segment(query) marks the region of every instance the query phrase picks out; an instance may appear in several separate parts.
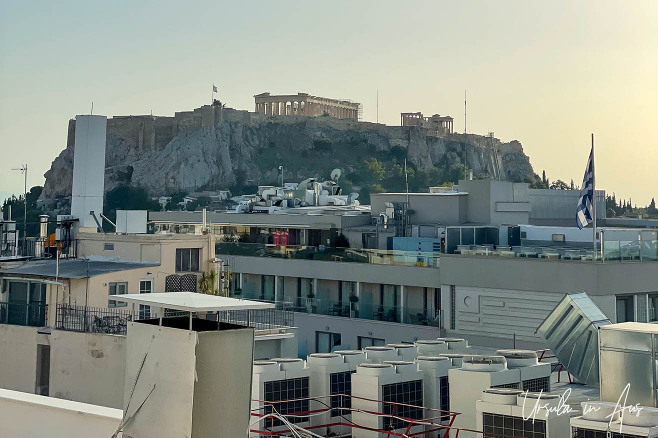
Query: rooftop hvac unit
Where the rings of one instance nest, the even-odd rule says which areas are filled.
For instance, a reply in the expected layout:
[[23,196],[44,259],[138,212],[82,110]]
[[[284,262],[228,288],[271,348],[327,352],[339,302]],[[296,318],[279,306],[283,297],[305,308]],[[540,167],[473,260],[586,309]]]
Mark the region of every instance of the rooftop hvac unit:
[[369,362],[376,363],[380,363],[387,360],[398,360],[398,353],[394,348],[386,346],[370,346],[363,349]]
[[[569,416],[556,412],[558,405],[561,401],[560,396],[541,393],[524,393],[520,390],[506,389],[489,389],[482,392],[481,397],[475,404],[477,419],[475,429],[484,432],[484,436],[500,436],[556,438],[563,438],[569,436]],[[542,406],[540,411],[533,417],[533,409],[537,405]],[[545,407],[551,411],[547,417]]]
[[[392,361],[388,363],[363,363],[357,367],[357,371],[352,377],[352,392],[353,396],[352,405],[355,410],[352,415],[354,423],[375,430],[367,430],[354,428],[351,435],[355,438],[383,438],[388,435],[376,431],[384,429],[392,430],[398,433],[405,433],[409,424],[405,421],[391,416],[418,419],[423,418],[423,372],[418,370],[415,362],[399,361]],[[421,426],[411,428],[411,433],[422,431]],[[367,412],[384,413],[384,416],[371,414]]]
[[510,369],[519,369],[521,373],[522,390],[532,392],[538,392],[542,391],[546,393],[550,392],[550,387],[551,365],[548,363],[539,363],[536,351],[526,350],[498,350],[496,354],[505,357],[507,361],[507,367]]
[[[429,356],[419,356],[416,361],[418,368],[423,374],[423,383],[424,405],[426,408],[446,411],[445,415],[441,415],[441,422],[448,422],[450,417],[446,412],[450,411],[449,394],[449,389],[448,370],[452,367],[452,363],[450,359],[445,357]],[[438,437],[440,433],[436,432],[432,432],[426,436]],[[438,413],[429,413],[429,417],[435,417]]]
[[605,437],[627,437],[658,438],[658,408],[639,406],[639,410],[631,413],[626,411],[621,422],[620,417],[620,406],[615,402],[582,402],[581,404],[584,414],[570,419],[571,434],[574,438]]
[[[322,410],[330,407],[332,410],[311,417],[311,426],[325,425],[338,422],[347,423],[351,420],[351,378],[358,364],[366,360],[362,352],[358,351],[356,355],[346,351],[344,356],[338,353],[317,353],[307,356],[307,365],[311,372],[310,393],[315,399],[311,402],[310,410]],[[349,433],[347,426],[331,426],[333,427],[312,429],[314,432],[324,436],[331,434],[341,435]],[[350,363],[345,359],[350,358]]]
[[542,323],[537,330],[537,334],[544,338],[548,346],[567,370],[571,374],[579,381],[589,386],[595,386],[599,385],[598,329],[611,323],[585,293],[567,294]]
[[415,344],[417,350],[418,356],[436,356],[442,353],[448,353],[448,345],[444,341],[434,340],[419,340],[415,342]]
[[[310,410],[310,383],[311,371],[302,359],[294,358],[276,358],[269,361],[255,361],[253,365],[252,394],[252,412],[261,415],[271,414],[275,411],[286,417],[288,421],[301,427],[306,427],[310,426],[309,417],[302,415]],[[281,431],[288,431],[287,427],[278,419],[269,417],[252,426],[251,429]],[[258,434],[250,433],[251,437],[258,437]]]
[[438,341],[442,341],[446,343],[448,347],[448,351],[451,353],[467,353],[470,347],[465,339],[459,338],[437,338]]
[[639,403],[640,405],[658,407],[658,370],[655,365],[658,361],[658,324],[629,322],[628,323],[612,324],[601,327],[599,331],[600,381],[600,397],[602,401],[616,402],[625,389],[626,385],[630,384],[628,395],[629,404]]
[[[506,359],[502,356],[465,355],[462,360],[461,368],[451,368],[448,373],[449,377],[450,411],[462,413],[455,418],[453,426],[472,430],[476,428],[476,417],[474,408],[476,401],[481,399],[482,391],[492,388],[520,389],[520,369],[508,369]],[[476,438],[476,434],[463,431],[458,435],[472,438]]]
[[339,354],[343,357],[344,361],[354,367],[354,370],[356,370],[356,366],[366,361],[367,360],[364,351],[360,350],[336,350],[335,353]]
[[439,356],[441,357],[445,357],[451,360],[452,364],[452,367],[457,368],[461,368],[463,360],[464,354],[454,353],[440,353]]
[[400,360],[407,361],[411,361],[415,360],[418,356],[416,346],[413,344],[387,344],[387,347],[391,347],[395,349]]

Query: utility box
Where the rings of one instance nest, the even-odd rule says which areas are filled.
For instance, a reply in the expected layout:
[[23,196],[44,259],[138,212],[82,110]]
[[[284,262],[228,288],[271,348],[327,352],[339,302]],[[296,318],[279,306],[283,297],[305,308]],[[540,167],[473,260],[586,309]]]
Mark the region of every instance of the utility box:
[[628,406],[638,404],[645,406],[658,407],[658,371],[655,364],[658,363],[658,324],[627,322],[623,323],[605,325],[599,329],[600,389],[600,395],[601,401],[610,402],[617,402],[628,384],[630,384],[627,401]]
[[147,230],[147,210],[116,210],[116,232],[124,234],[146,234]]

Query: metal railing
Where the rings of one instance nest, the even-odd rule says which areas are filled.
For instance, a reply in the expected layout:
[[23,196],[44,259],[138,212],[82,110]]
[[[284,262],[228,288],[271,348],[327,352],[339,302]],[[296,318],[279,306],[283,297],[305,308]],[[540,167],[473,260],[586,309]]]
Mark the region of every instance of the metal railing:
[[[134,312],[125,308],[106,308],[90,307],[62,304],[57,304],[55,328],[67,331],[109,334],[126,335],[128,322],[143,319],[150,319],[159,317],[154,311],[147,306]],[[215,321],[219,315],[219,321],[233,324],[253,327],[257,330],[269,330],[294,326],[294,312],[280,308],[272,309],[234,310],[215,312],[202,312],[196,316]],[[164,317],[188,316],[187,312],[165,309]]]
[[0,305],[0,324],[6,324],[23,326],[40,327],[46,326],[47,314],[47,304],[43,303],[20,303],[2,302]]
[[217,242],[216,247],[216,253],[220,254],[259,257],[265,257],[322,261],[357,263],[438,268],[439,264],[440,253],[411,251],[364,249],[337,248],[318,246],[304,246],[244,243]]
[[121,308],[104,308],[81,306],[62,304],[58,304],[56,310],[56,317],[55,328],[68,331],[126,335],[128,321],[133,321],[135,315],[129,310]]

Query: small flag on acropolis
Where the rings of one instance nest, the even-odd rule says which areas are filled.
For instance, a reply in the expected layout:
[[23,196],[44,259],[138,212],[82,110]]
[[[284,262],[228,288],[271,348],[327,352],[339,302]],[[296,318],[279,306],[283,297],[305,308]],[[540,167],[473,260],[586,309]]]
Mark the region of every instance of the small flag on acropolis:
[[217,88],[214,84],[213,87],[213,92],[218,92]]
[[577,224],[580,230],[582,229],[592,222],[594,212],[593,207],[594,188],[593,190],[594,176],[593,147],[589,157],[589,158],[584,176],[577,208]]

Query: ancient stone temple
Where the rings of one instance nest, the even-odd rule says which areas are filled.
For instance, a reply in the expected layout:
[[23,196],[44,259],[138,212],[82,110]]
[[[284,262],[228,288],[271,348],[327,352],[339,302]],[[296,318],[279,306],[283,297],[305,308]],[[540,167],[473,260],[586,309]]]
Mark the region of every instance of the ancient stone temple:
[[430,117],[424,117],[420,111],[415,113],[401,113],[401,126],[417,126],[428,129],[432,134],[439,135],[453,132],[453,118],[449,116],[440,116],[439,114],[435,114]]
[[295,95],[271,95],[268,91],[254,96],[255,100],[255,112],[268,115],[299,115],[312,117],[326,115],[341,119],[351,119],[359,121],[359,108],[360,104],[346,100],[340,100],[314,96],[304,93],[299,93]]

